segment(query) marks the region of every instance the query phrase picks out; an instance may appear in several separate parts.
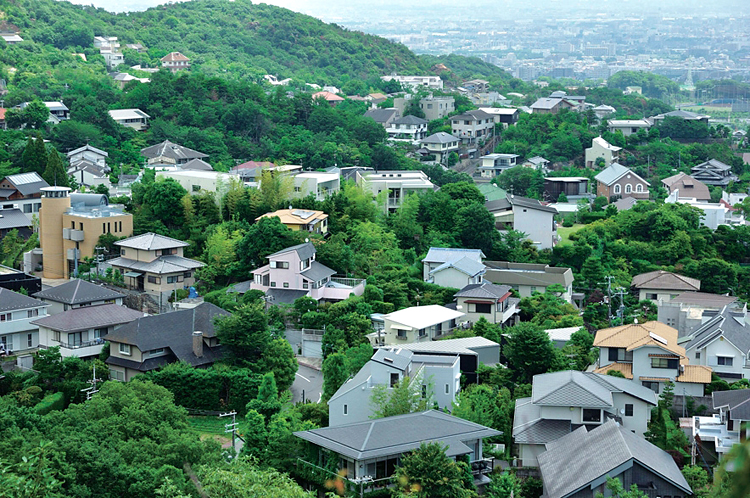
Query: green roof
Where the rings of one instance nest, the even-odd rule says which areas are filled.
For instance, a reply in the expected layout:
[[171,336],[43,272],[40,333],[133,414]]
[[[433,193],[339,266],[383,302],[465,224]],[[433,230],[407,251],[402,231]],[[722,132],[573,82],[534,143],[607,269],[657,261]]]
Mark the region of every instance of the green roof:
[[485,202],[493,201],[507,198],[507,193],[504,189],[500,188],[493,184],[478,184],[477,187],[480,191],[485,197]]

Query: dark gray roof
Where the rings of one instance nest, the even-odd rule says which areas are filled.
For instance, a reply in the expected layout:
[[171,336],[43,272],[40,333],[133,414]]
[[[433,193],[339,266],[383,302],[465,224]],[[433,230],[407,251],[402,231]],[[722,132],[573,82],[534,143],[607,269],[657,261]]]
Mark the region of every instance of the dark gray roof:
[[504,199],[500,199],[492,201],[486,202],[485,206],[490,212],[504,210],[508,209],[512,206],[516,206],[555,214],[559,213],[554,207],[542,205],[538,200],[512,195]]
[[64,284],[35,293],[34,297],[48,301],[52,301],[72,305],[97,301],[111,300],[125,297],[125,295],[102,286],[79,279],[74,279]]
[[305,260],[311,258],[315,253],[315,249],[312,243],[308,242],[303,243],[283,249],[267,256],[268,259],[292,251],[297,251],[298,256],[301,260]]
[[442,264],[429,272],[432,275],[448,268],[454,268],[472,277],[484,272],[485,271],[485,267],[483,263],[469,256],[465,256],[459,259],[450,260]]
[[309,290],[300,290],[272,288],[266,291],[266,296],[270,298],[269,301],[273,304],[292,304],[297,299],[303,296],[309,295]]
[[310,266],[311,267],[301,273],[301,275],[310,280],[314,282],[320,281],[335,274],[337,272],[320,263],[316,261],[312,261]]
[[481,110],[471,110],[459,115],[453,116],[450,118],[452,121],[461,120],[485,120],[487,119],[494,120],[493,116]]
[[717,409],[721,407],[729,408],[731,420],[739,420],[750,421],[750,389],[737,389],[726,391],[715,391],[712,393],[713,403],[713,408]]
[[141,235],[135,236],[115,242],[115,245],[122,247],[149,251],[167,249],[171,248],[186,247],[190,244],[179,240],[150,232]]
[[425,138],[420,141],[422,143],[431,143],[440,144],[456,142],[460,141],[460,139],[448,133],[444,132],[439,132],[429,136]]
[[16,228],[28,227],[32,224],[20,209],[0,209],[0,230],[10,230]]
[[166,256],[161,256],[150,262],[144,262],[122,257],[112,259],[108,261],[110,265],[140,272],[145,272],[162,275],[172,273],[182,272],[199,268],[205,265],[204,263],[187,258],[171,255]]
[[423,443],[437,442],[454,449],[452,456],[471,452],[462,442],[473,439],[490,437],[503,434],[496,430],[437,411],[430,411],[383,418],[363,422],[294,433],[298,437],[355,460],[362,460],[392,455],[398,455],[416,449]]
[[226,293],[235,293],[244,294],[250,290],[253,281],[251,280],[241,281],[230,286],[226,289]]
[[195,158],[180,166],[181,170],[193,170],[210,171],[214,171],[213,167],[209,164],[201,159]]
[[141,150],[141,154],[147,158],[168,157],[176,160],[180,160],[198,158],[200,159],[208,157],[208,155],[171,142],[166,140],[159,144],[148,147]]
[[[119,357],[109,356],[105,363],[109,365],[119,366],[139,371],[144,372],[160,368],[172,362],[177,361],[177,357],[171,352],[167,355],[149,358],[142,362],[139,362]],[[207,348],[204,344],[204,358],[210,358],[211,363],[219,359],[219,352],[212,350],[218,348]]]
[[688,277],[675,273],[662,270],[658,270],[637,275],[632,278],[631,286],[640,289],[659,289],[689,291],[696,291],[700,289],[700,280]]
[[454,297],[467,297],[491,299],[498,299],[506,295],[511,291],[511,287],[506,285],[497,285],[486,281],[479,284],[470,284],[461,289],[458,293],[454,294]]
[[547,498],[564,498],[590,485],[592,481],[602,478],[610,472],[624,464],[636,462],[680,488],[687,494],[692,494],[692,490],[670,455],[642,438],[621,427],[615,421],[610,421],[588,432],[584,426],[547,446],[548,450],[537,457],[544,484]]
[[714,159],[709,160],[697,165],[691,168],[692,171],[702,170],[706,169],[711,170],[722,171],[726,171],[731,170],[731,166],[728,165],[718,160]]
[[595,180],[606,185],[612,185],[616,181],[626,174],[630,173],[636,176],[630,169],[616,162],[614,162],[595,176]]
[[183,360],[195,366],[214,362],[219,356],[204,344],[204,355],[201,359],[194,355],[192,348],[192,332],[201,331],[204,337],[215,337],[214,317],[231,316],[230,313],[210,303],[204,302],[193,308],[180,310],[169,313],[139,318],[121,327],[108,335],[106,339],[111,342],[129,344],[135,346],[141,351],[146,351],[163,348],[169,348],[178,360]]
[[574,406],[590,408],[604,408],[613,406],[612,392],[623,392],[647,402],[653,405],[657,402],[655,393],[649,389],[627,380],[589,372],[582,372],[570,370],[537,375],[533,377],[532,391],[532,402],[537,405],[564,406]]
[[6,199],[16,192],[16,189],[8,188],[0,188],[0,198],[6,198]]
[[699,327],[689,336],[692,339],[684,345],[686,351],[695,348],[701,348],[718,337],[723,336],[725,340],[732,344],[744,354],[748,354],[750,350],[750,328],[745,323],[743,317],[737,316],[726,306],[717,314]]
[[737,297],[731,296],[699,292],[684,292],[671,299],[669,303],[680,303],[698,305],[706,307],[719,308],[729,305],[737,301]]
[[46,306],[44,302],[7,289],[0,286],[0,312],[18,310]]
[[49,187],[50,186],[37,172],[26,172],[28,173],[23,173],[6,177],[7,180],[14,185],[17,190],[24,196],[28,196],[41,193],[41,188]]
[[408,115],[398,118],[392,122],[395,124],[408,124],[417,125],[426,124],[429,122],[426,120],[412,115]]
[[570,433],[572,429],[572,423],[568,420],[537,419],[537,420],[521,428],[516,432],[514,431],[513,439],[516,444],[543,444],[554,441]]
[[381,124],[386,123],[391,120],[394,116],[398,114],[398,109],[394,108],[386,108],[384,109],[371,109],[367,111],[364,115],[364,117],[369,117]]
[[104,304],[102,305],[78,307],[64,312],[33,321],[32,324],[63,332],[69,332],[125,324],[144,316],[143,312],[136,311],[121,305],[113,304]]
[[412,360],[414,353],[411,351],[391,348],[385,349],[378,349],[372,357],[370,361],[383,364],[403,371],[407,369]]

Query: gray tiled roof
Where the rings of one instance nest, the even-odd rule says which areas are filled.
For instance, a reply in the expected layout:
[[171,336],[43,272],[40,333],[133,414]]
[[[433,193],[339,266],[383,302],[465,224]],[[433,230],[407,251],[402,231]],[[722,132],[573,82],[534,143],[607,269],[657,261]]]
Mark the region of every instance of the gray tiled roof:
[[182,272],[199,268],[205,265],[202,262],[173,255],[161,256],[150,262],[143,262],[121,257],[108,261],[112,266],[125,268],[136,271],[163,275],[165,274]]
[[395,124],[402,124],[419,125],[426,124],[429,122],[426,120],[412,115],[408,115],[398,118],[392,122]]
[[125,324],[144,316],[144,313],[116,304],[104,304],[93,306],[87,306],[71,309],[59,314],[48,316],[31,322],[32,324],[63,332],[69,332]]
[[642,438],[619,426],[613,420],[589,432],[583,427],[547,446],[548,450],[538,457],[539,467],[544,483],[547,498],[564,498],[589,485],[593,481],[603,477],[620,466],[634,461],[680,488],[687,494],[692,494],[690,487],[670,455]]
[[[490,437],[503,434],[496,430],[437,411],[430,411],[383,418],[363,422],[294,433],[298,437],[353,459],[362,460],[405,453],[419,447],[421,443],[436,442],[451,447],[467,440]],[[468,452],[468,447],[461,450]]]
[[188,243],[172,238],[150,232],[141,235],[135,236],[115,242],[115,245],[122,247],[149,251],[185,247],[189,246],[189,243]]
[[540,405],[563,406],[574,406],[590,408],[608,408],[614,405],[611,390],[591,379],[582,372],[569,370],[545,374],[535,375],[533,379],[532,392],[532,400],[534,404]]
[[0,287],[0,312],[7,311],[11,311],[46,306],[44,302],[4,288]]
[[470,284],[461,289],[458,293],[454,294],[454,297],[468,297],[492,299],[498,299],[504,296],[511,291],[511,287],[506,285],[498,285],[487,282],[483,282],[480,284]]
[[311,267],[301,273],[301,275],[310,280],[316,282],[322,280],[335,274],[337,272],[320,263],[317,261],[312,261],[310,266]]
[[48,301],[52,301],[71,305],[116,299],[125,297],[124,294],[111,290],[103,286],[95,284],[79,279],[73,279],[66,283],[61,285],[43,290],[34,294],[34,297]]
[[297,251],[298,256],[301,260],[305,260],[311,258],[316,252],[314,247],[311,242],[306,242],[301,244],[300,244],[283,249],[267,256],[267,258],[271,258],[292,251]]
[[150,159],[160,157],[166,157],[178,160],[197,158],[206,158],[208,155],[171,142],[169,140],[165,140],[164,142],[142,149],[140,154]]
[[11,230],[17,228],[30,227],[31,223],[20,209],[0,209],[0,230]]
[[485,206],[490,212],[508,209],[516,206],[555,214],[559,213],[554,207],[542,205],[538,200],[512,195],[504,199],[502,199],[486,202]]
[[637,275],[632,278],[631,286],[639,289],[643,288],[648,289],[657,289],[691,291],[696,291],[700,289],[700,280],[688,277],[671,272],[660,270]]
[[572,423],[568,420],[539,419],[513,432],[513,439],[516,444],[543,444],[554,441],[570,433],[572,428]]
[[364,115],[364,117],[370,117],[378,123],[382,124],[387,122],[392,119],[396,115],[398,114],[398,109],[394,108],[387,108],[383,109],[371,109],[367,111]]
[[686,351],[696,348],[700,348],[720,336],[732,344],[746,354],[750,351],[750,329],[742,318],[735,316],[728,307],[724,307],[719,313],[697,328],[690,336],[690,341],[683,345]]
[[249,291],[251,287],[253,280],[245,280],[247,281],[238,282],[230,286],[226,289],[226,293],[238,293],[243,294]]
[[471,120],[485,120],[489,119],[492,120],[495,118],[491,115],[481,110],[471,110],[459,115],[452,116],[450,121]]
[[687,291],[689,292],[683,292],[670,300],[669,303],[678,303],[691,304],[708,307],[721,308],[736,302],[738,298],[734,296],[723,295],[700,292]]
[[272,288],[266,291],[266,295],[273,304],[292,304],[297,299],[304,296],[309,295],[309,290],[301,290]]
[[750,421],[750,389],[737,389],[728,391],[715,391],[712,393],[713,403],[713,408],[717,409],[720,407],[727,407],[730,412],[730,420],[737,420]]
[[402,344],[397,347],[412,351],[416,353],[445,353],[476,356],[478,353],[473,349],[479,349],[487,347],[498,346],[498,343],[482,337],[471,337],[467,338],[449,339],[436,341]]
[[182,165],[180,165],[180,169],[185,170],[214,171],[213,167],[209,164],[201,159],[195,158]]
[[483,252],[479,249],[442,248],[431,247],[426,256],[422,261],[427,262],[443,263],[449,261],[460,259],[468,256],[478,261],[486,257]]
[[430,271],[431,275],[452,267],[472,277],[484,272],[485,268],[484,264],[470,257],[464,257],[459,259],[448,261]]
[[414,354],[412,351],[389,348],[384,348],[382,349],[378,349],[372,357],[370,361],[383,364],[403,371],[407,369],[411,361]]
[[421,143],[431,143],[440,144],[456,142],[460,141],[460,139],[448,133],[444,132],[438,132],[427,137],[421,140]]
[[603,170],[594,177],[597,181],[606,185],[610,185],[629,172],[632,173],[630,169],[616,162],[615,162]]

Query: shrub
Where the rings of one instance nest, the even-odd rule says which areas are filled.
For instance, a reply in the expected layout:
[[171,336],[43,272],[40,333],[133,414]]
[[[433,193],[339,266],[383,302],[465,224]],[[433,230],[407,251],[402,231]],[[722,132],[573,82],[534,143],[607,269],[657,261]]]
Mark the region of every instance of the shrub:
[[563,219],[562,227],[572,227],[575,223],[576,215],[571,213],[572,214],[567,214]]
[[37,404],[33,408],[34,412],[39,415],[45,415],[52,411],[65,409],[65,404],[64,393],[60,392],[56,392],[46,396]]

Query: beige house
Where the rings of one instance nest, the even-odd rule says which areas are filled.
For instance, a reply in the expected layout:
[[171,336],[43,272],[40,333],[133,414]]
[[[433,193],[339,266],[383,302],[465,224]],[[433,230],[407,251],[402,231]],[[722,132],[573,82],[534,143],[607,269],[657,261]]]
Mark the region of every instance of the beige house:
[[610,200],[614,198],[632,197],[638,199],[649,199],[649,186],[648,182],[628,168],[620,164],[615,162],[595,176],[597,183],[597,196],[603,196]]
[[94,306],[104,304],[111,304],[122,305],[125,295],[119,292],[114,291],[102,285],[98,285],[81,279],[72,279],[64,284],[44,289],[32,295],[34,297],[43,301],[48,304],[48,315],[55,315],[76,308]]
[[445,132],[439,132],[420,140],[422,145],[430,154],[434,154],[436,157],[436,162],[441,163],[446,161],[451,152],[458,152],[461,141],[460,139]]
[[660,270],[637,275],[633,277],[631,285],[639,294],[639,300],[650,300],[658,303],[663,301],[666,302],[676,297],[684,292],[696,292],[700,290],[701,282],[700,280],[680,275],[676,273]]
[[596,160],[599,158],[603,158],[605,167],[619,160],[619,153],[622,149],[619,147],[611,145],[601,137],[595,137],[592,142],[592,146],[585,150],[585,163],[587,168],[593,168],[596,164]]
[[120,248],[120,257],[114,259],[109,262],[114,269],[118,270],[123,274],[126,286],[130,289],[155,294],[161,294],[167,296],[177,289],[186,288],[195,284],[195,270],[205,265],[201,262],[183,257],[183,251],[188,243],[153,233],[148,233],[123,240],[114,243]]
[[669,194],[678,191],[678,198],[694,199],[698,201],[710,202],[711,199],[710,192],[706,184],[682,172],[664,179],[663,178],[662,183],[666,188]]
[[465,321],[465,313],[437,305],[427,305],[406,308],[384,315],[384,330],[379,334],[369,334],[375,343],[383,345],[429,341],[439,339],[449,335]]
[[178,71],[183,70],[189,69],[190,65],[190,59],[185,56],[179,52],[171,52],[171,53],[162,58],[161,59],[162,67],[169,69],[173,73]]
[[150,116],[139,109],[119,109],[117,110],[112,110],[108,111],[109,115],[119,124],[140,131],[147,129]]
[[484,318],[491,323],[506,326],[514,325],[520,310],[517,306],[521,299],[512,297],[512,288],[507,285],[496,285],[486,281],[481,283],[467,285],[454,295],[457,309],[466,313],[466,317],[472,323],[477,322],[480,318]]
[[324,235],[328,233],[328,215],[321,211],[297,209],[284,209],[265,214],[255,219],[258,221],[263,218],[269,218],[278,217],[281,223],[292,230],[297,231],[305,231]]
[[500,285],[508,285],[518,292],[521,297],[529,297],[536,292],[544,293],[549,286],[560,285],[565,289],[561,297],[568,302],[572,302],[572,285],[574,278],[571,268],[557,267],[541,264],[518,263],[503,261],[484,261],[486,268],[484,280]]

